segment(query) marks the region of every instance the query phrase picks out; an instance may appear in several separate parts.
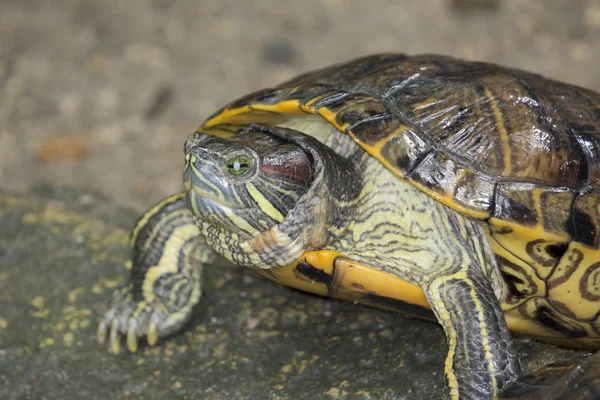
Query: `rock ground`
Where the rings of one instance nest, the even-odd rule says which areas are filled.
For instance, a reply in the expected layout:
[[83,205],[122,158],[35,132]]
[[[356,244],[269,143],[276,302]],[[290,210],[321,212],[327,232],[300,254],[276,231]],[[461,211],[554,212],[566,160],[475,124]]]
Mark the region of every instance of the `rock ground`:
[[[382,399],[433,400],[441,398],[445,389],[443,367],[447,348],[442,329],[434,323],[399,316],[346,302],[327,300],[250,277],[240,269],[222,264],[207,266],[204,275],[204,295],[185,331],[163,340],[155,348],[142,344],[136,354],[127,353],[123,342],[121,355],[114,355],[96,341],[96,327],[112,293],[127,278],[128,230],[136,215],[93,193],[45,186],[21,196],[0,193],[0,369],[0,399],[204,399],[208,400],[255,399],[307,400],[320,399]],[[596,381],[599,361],[597,357],[563,369],[555,370],[526,379],[510,393],[510,399],[541,398],[538,389],[547,400],[563,400],[566,394],[583,393],[572,400],[594,400],[600,386]],[[583,354],[520,338],[517,343],[524,369],[527,373],[551,362],[570,362]]]

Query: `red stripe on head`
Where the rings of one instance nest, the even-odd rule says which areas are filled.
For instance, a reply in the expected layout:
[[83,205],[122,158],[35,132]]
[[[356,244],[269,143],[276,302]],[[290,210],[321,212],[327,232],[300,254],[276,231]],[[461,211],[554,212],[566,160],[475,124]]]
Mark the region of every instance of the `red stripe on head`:
[[281,149],[283,151],[278,151],[263,159],[259,168],[262,171],[269,174],[279,174],[291,178],[299,183],[309,184],[312,179],[312,164],[304,151],[294,146],[293,148]]

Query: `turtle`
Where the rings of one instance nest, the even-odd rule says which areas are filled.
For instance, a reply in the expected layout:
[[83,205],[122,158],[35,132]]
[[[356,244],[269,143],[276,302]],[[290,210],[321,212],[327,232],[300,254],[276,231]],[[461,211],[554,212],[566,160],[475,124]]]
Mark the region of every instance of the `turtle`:
[[145,337],[149,345],[182,329],[201,296],[201,268],[220,256],[256,275],[296,289],[439,322],[449,343],[444,372],[450,399],[491,399],[522,374],[512,335],[521,335],[570,347],[600,349],[600,93],[506,66],[432,54],[381,53],[367,56],[308,72],[281,84],[236,99],[206,119],[184,144],[183,191],[160,201],[141,216],[131,233],[132,268],[128,284],[117,291],[97,330],[100,343],[109,338],[111,352],[118,353],[123,336],[130,351],[137,351],[139,338]]

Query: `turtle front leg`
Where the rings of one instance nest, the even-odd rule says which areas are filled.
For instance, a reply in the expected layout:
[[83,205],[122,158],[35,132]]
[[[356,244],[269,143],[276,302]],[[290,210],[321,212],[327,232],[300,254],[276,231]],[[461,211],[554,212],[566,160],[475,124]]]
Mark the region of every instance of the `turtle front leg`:
[[183,192],[165,199],[143,214],[133,229],[131,243],[133,252],[132,261],[132,268],[128,284],[115,292],[109,309],[98,326],[98,338],[101,343],[105,342],[108,332],[111,352],[119,353],[121,336],[125,336],[129,350],[133,352],[137,350],[139,338],[145,336],[150,345],[155,344],[158,338],[166,336],[179,330],[190,317],[194,305],[199,301],[201,294],[201,265],[215,258],[213,250],[209,248],[193,220],[191,212],[186,208]]
[[449,346],[449,350],[445,365],[445,370],[452,399],[492,399],[508,383],[516,379],[521,374],[515,347],[489,279],[485,277],[480,266],[471,263],[452,274],[436,277],[425,290],[430,303],[445,332]]

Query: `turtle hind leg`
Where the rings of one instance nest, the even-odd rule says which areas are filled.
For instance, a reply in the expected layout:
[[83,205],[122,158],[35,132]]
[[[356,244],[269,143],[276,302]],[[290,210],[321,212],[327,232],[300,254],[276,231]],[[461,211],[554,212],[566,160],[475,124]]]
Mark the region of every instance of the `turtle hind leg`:
[[119,353],[121,337],[125,335],[128,349],[133,352],[137,350],[139,338],[146,336],[148,343],[152,346],[159,337],[164,337],[179,330],[190,317],[193,307],[199,300],[201,293],[201,264],[210,261],[214,256],[213,251],[208,247],[193,220],[192,215],[186,208],[183,194],[178,194],[165,199],[143,214],[133,230],[131,242],[133,253],[132,260],[133,264],[128,284],[115,292],[109,309],[98,326],[98,339],[102,343],[109,337],[110,348],[113,353]]
[[452,399],[492,399],[508,383],[514,381],[520,374],[520,367],[518,362],[516,349],[490,282],[478,265],[471,265],[452,274],[434,279],[426,291],[429,301],[445,331],[449,345],[449,350],[445,368]]

